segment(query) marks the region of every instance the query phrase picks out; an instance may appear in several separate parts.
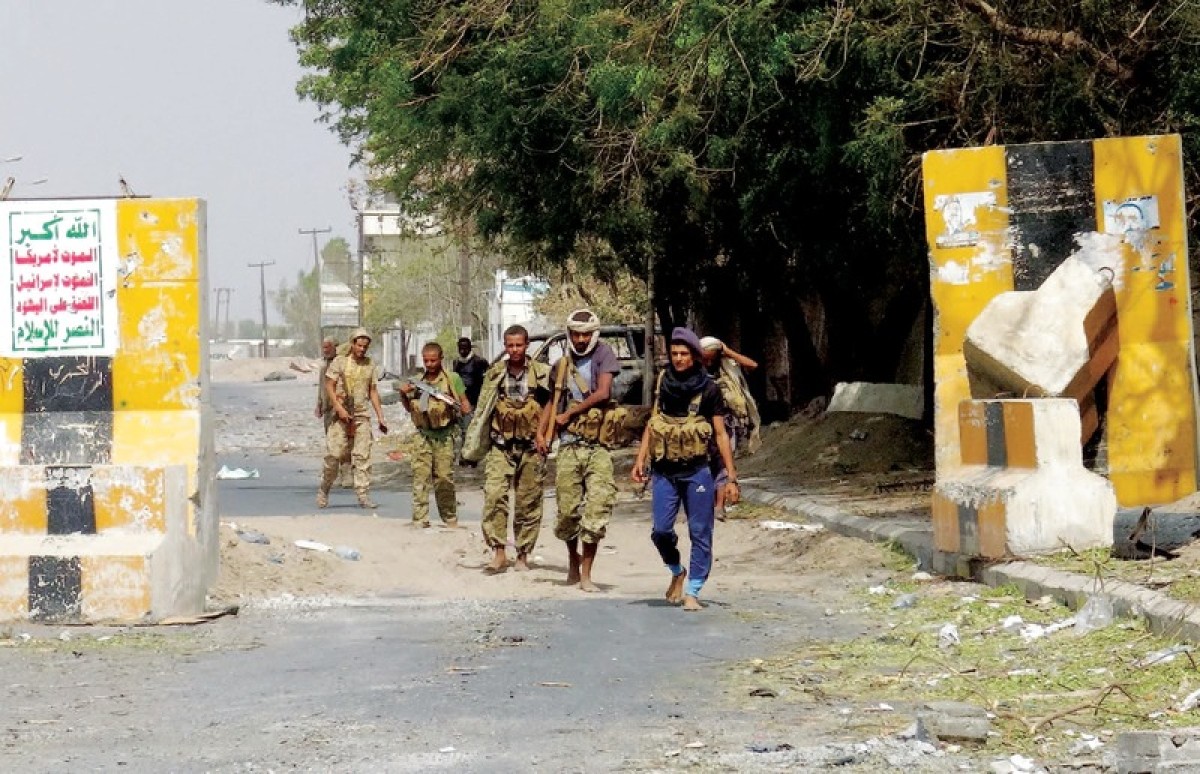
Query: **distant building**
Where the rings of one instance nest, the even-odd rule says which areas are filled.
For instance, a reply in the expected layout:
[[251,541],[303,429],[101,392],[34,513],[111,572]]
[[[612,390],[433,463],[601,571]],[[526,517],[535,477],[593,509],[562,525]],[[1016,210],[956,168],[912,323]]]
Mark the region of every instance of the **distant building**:
[[509,325],[518,324],[526,326],[531,333],[545,332],[553,324],[537,315],[534,309],[534,301],[549,290],[549,282],[531,275],[510,277],[505,269],[496,271],[494,288],[489,293],[488,316],[488,327],[486,340],[487,352],[483,351],[483,342],[476,342],[481,355],[491,359],[503,352],[503,332]]

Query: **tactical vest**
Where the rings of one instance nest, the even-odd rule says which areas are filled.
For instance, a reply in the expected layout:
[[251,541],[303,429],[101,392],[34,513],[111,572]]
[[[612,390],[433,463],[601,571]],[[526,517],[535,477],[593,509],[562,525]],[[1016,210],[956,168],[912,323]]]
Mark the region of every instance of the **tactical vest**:
[[[589,443],[597,443],[610,448],[626,444],[625,422],[628,412],[611,400],[600,406],[593,406],[584,413],[575,415],[564,430]],[[566,395],[566,408],[572,408],[581,402],[574,399],[566,388],[566,380],[569,372],[581,394],[586,398],[591,391],[568,354],[559,361],[558,372],[555,377],[555,399],[558,400],[560,395]]]
[[[506,394],[498,398],[491,418],[491,430],[506,443],[517,442],[530,442],[534,440],[539,425],[542,407],[534,397],[537,385],[537,378],[533,367],[530,363],[526,368],[526,380],[527,392],[524,400],[512,399]],[[502,377],[498,389],[505,389],[508,377],[506,372]]]
[[[418,392],[409,402],[410,412],[414,425],[417,429],[434,430],[440,430],[452,424],[456,418],[454,409],[443,401],[431,397]],[[453,390],[452,381],[444,368],[435,381],[427,383],[436,390],[453,398],[459,397]]]
[[[703,395],[702,390],[690,400],[687,416],[674,417],[663,414],[660,407],[660,398],[656,398],[648,425],[650,440],[649,452],[652,459],[676,462],[691,460],[708,455],[709,443],[713,436],[713,426],[699,411]],[[661,390],[662,373],[658,381],[658,389]]]
[[732,415],[740,419],[748,418],[749,409],[746,397],[737,381],[729,371],[724,368],[720,368],[714,377],[723,400]]
[[370,383],[374,376],[375,370],[374,365],[369,358],[364,358],[361,364],[356,362],[347,354],[341,379],[335,387],[335,391],[348,413],[357,416],[369,416],[368,403],[370,392]]

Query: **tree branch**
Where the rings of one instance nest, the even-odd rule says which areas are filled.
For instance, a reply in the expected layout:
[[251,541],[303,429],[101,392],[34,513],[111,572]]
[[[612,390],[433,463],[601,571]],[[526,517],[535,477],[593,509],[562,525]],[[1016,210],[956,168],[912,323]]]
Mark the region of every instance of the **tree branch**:
[[984,0],[962,0],[963,4],[975,11],[984,18],[991,28],[1001,35],[1018,42],[1036,46],[1048,47],[1055,46],[1069,52],[1081,52],[1092,58],[1100,69],[1107,74],[1124,82],[1131,80],[1134,74],[1132,69],[1123,64],[1112,54],[1103,51],[1076,31],[1071,30],[1063,31],[1014,25],[1003,18],[997,9]]

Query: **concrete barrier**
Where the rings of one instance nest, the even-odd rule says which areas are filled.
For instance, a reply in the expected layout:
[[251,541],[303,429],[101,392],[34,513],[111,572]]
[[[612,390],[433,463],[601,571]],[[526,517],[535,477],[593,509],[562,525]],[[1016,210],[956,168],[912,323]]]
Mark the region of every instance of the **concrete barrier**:
[[1093,269],[1079,257],[1072,256],[1059,265],[1038,289],[1030,291],[1011,291],[995,296],[968,328],[963,350],[974,398],[995,398],[1000,391],[1016,397],[1069,397],[1081,406],[1082,442],[1090,438],[1099,426],[1093,392],[1098,382],[1105,377],[1115,362],[1118,346],[1116,300],[1107,274]]
[[[1104,420],[1109,475],[1122,505],[1130,507],[1174,502],[1196,490],[1198,469],[1197,396],[1194,357],[1181,139],[1177,134],[931,151],[923,157],[924,200],[934,318],[935,452],[939,476],[960,466],[958,405],[975,396],[964,352],[968,328],[1000,293],[1036,290],[1071,255],[1088,257],[1090,269],[1111,269],[1118,331],[1116,364],[1108,378]],[[1097,410],[1081,401],[1085,414]]]
[[1080,419],[1076,402],[1068,399],[963,401],[958,421],[964,466],[940,476],[935,487],[932,504],[934,547],[937,551],[993,559],[1050,552],[1068,545],[1080,549],[1111,545],[1117,503],[1109,481],[1084,469],[1079,441]]
[[14,287],[14,305],[0,324],[0,502],[0,618],[74,622],[140,622],[203,611],[205,593],[217,572],[217,515],[209,409],[204,260],[205,209],[202,200],[114,200],[7,202],[0,204],[0,238],[8,257],[0,266],[0,284]]
[[837,384],[827,409],[828,412],[886,413],[917,420],[922,418],[924,411],[924,399],[923,390],[920,385],[899,384],[893,383],[843,382]]

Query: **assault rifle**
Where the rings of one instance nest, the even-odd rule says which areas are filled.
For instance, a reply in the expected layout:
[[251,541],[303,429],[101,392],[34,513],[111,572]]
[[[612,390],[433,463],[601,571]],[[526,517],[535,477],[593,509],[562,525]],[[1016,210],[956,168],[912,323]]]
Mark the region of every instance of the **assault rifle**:
[[348,415],[348,420],[339,420],[345,424],[347,441],[349,442],[349,446],[353,446],[356,430],[356,422],[354,400],[349,394],[343,399],[343,407],[346,411]]
[[405,381],[414,387],[419,391],[429,396],[430,398],[438,400],[447,404],[456,410],[461,410],[460,404],[452,397],[415,378],[409,377]]

